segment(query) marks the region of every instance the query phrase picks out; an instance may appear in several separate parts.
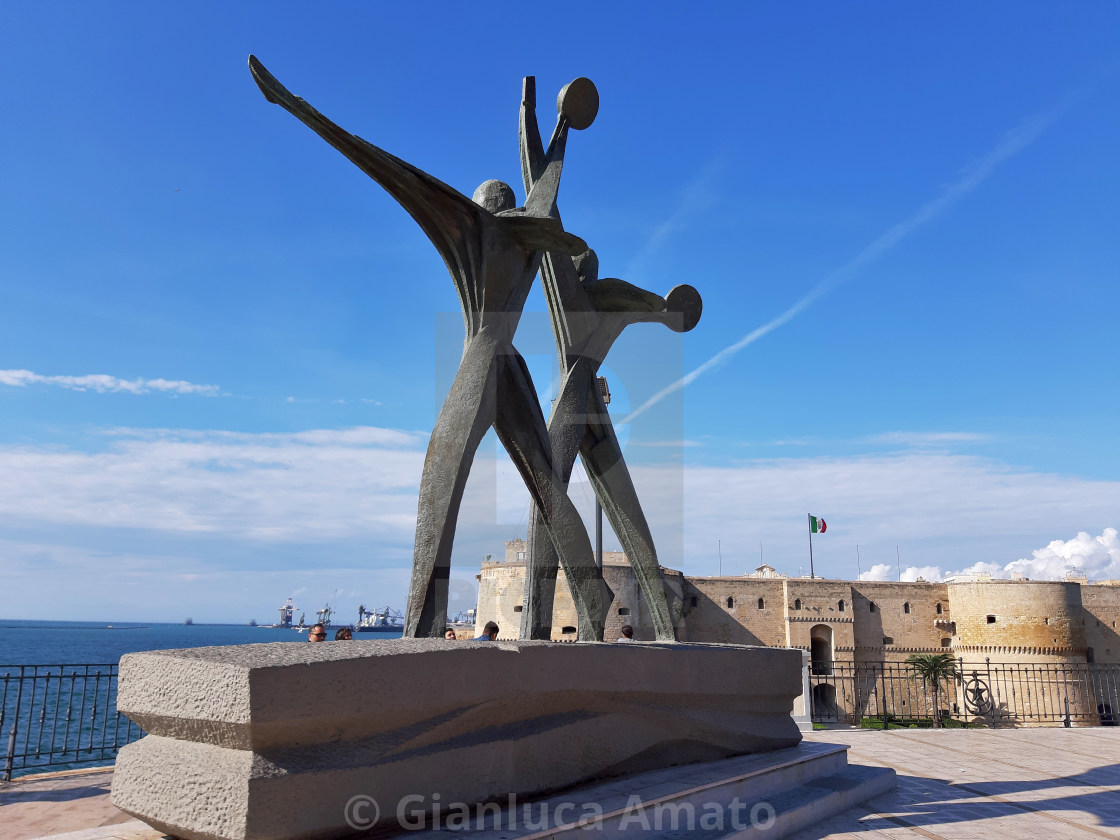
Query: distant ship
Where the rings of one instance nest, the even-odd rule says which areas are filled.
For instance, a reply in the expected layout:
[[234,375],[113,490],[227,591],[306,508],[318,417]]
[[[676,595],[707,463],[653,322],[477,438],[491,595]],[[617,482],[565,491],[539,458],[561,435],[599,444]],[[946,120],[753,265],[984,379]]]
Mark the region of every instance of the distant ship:
[[402,614],[387,606],[379,611],[368,611],[363,605],[359,605],[359,620],[354,630],[361,633],[399,633],[403,631],[404,624]]

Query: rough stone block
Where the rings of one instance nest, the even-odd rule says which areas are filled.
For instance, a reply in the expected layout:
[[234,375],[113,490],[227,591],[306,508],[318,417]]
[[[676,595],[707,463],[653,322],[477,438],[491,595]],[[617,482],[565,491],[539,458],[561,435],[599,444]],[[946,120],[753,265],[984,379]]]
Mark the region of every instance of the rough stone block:
[[397,804],[410,794],[470,804],[554,790],[592,779],[793,746],[802,737],[790,715],[794,698],[802,691],[800,651],[736,646],[643,643],[573,645],[544,642],[450,642],[424,638],[312,644],[279,643],[129,654],[121,661],[118,707],[150,734],[120,751],[113,782],[113,804],[166,832],[182,838],[252,840],[340,837],[352,832],[346,806],[357,795],[376,799],[384,828],[394,826]]

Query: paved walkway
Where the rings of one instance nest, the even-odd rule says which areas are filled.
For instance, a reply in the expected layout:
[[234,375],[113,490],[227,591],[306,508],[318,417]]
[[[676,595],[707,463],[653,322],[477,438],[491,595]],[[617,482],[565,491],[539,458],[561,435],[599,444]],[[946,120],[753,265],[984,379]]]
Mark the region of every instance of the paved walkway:
[[[807,734],[807,740],[851,744],[850,763],[891,766],[898,774],[898,790],[793,835],[798,840],[1021,840],[1038,837],[1050,840],[1120,840],[1120,728],[1042,728],[1011,730],[836,730]],[[69,840],[158,840],[162,835],[115,809],[107,800],[111,770],[60,773],[0,786],[0,835],[5,840],[29,840],[47,837]]]
[[134,821],[131,816],[120,811],[108,802],[112,769],[68,771],[19,779],[0,787],[0,836],[5,840],[22,840],[84,829],[98,829]]
[[849,763],[891,766],[898,774],[897,790],[792,836],[798,840],[992,840],[1120,838],[1120,728],[1035,728],[1011,730],[854,730],[814,732],[806,739],[850,744]]

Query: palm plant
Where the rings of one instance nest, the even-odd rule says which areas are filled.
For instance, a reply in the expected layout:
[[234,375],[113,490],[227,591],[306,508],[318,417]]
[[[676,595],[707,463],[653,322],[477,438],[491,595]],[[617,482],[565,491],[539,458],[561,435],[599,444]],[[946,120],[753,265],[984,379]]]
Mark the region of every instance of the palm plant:
[[942,680],[950,680],[959,679],[955,660],[950,652],[940,654],[913,654],[904,661],[912,667],[911,680],[920,680],[927,686],[932,687],[934,699],[934,723],[935,727],[942,725],[940,713],[940,688]]

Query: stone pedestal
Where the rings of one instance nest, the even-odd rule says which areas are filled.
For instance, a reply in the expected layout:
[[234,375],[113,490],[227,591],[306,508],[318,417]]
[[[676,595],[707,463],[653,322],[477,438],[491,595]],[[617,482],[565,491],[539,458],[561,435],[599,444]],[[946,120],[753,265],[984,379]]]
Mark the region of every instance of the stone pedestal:
[[793,709],[793,719],[801,732],[813,732],[811,714],[811,690],[810,679],[811,657],[810,651],[801,651],[802,660],[801,673],[802,687],[800,695],[794,700]]
[[802,690],[801,655],[795,650],[719,645],[641,643],[573,645],[544,642],[455,642],[407,639],[308,644],[278,643],[131,654],[121,658],[118,708],[151,734],[120,751],[113,780],[113,804],[170,834],[191,839],[259,840],[339,837],[370,825],[387,830],[395,828],[398,804],[407,798],[476,803],[564,788],[587,780],[794,746],[802,737],[790,715],[794,699]]

